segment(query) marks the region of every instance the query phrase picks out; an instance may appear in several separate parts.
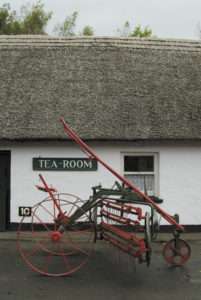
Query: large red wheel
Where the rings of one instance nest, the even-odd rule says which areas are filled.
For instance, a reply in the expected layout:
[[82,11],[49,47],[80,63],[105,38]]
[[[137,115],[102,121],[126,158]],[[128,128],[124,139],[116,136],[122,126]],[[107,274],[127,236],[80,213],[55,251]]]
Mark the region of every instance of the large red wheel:
[[[24,217],[21,222],[18,229],[18,246],[21,254],[26,263],[33,269],[44,275],[55,276],[61,276],[69,274],[81,268],[88,260],[93,250],[94,242],[94,231],[93,224],[90,222],[88,214],[83,211],[76,203],[70,202],[61,198],[60,195],[56,195],[55,197],[63,214],[61,217],[57,207],[52,199],[48,198],[37,204],[32,209],[32,217],[30,223],[26,223],[28,218]],[[74,216],[77,216],[75,221]]]
[[[37,226],[38,228],[38,223],[37,214],[41,212],[38,210],[40,210],[44,211],[49,214],[51,213],[51,209],[48,208],[47,205],[50,202],[46,202],[52,200],[51,197],[48,197],[36,205],[32,209],[32,216],[31,223],[32,233],[34,234],[35,231],[38,231]],[[81,207],[84,203],[84,201],[77,197],[71,194],[61,193],[59,194],[54,194],[55,199],[59,205],[65,217],[66,215],[67,217],[68,212],[63,210],[63,209],[66,205],[65,201],[70,202],[71,202],[77,206]],[[57,252],[53,251],[47,247],[43,245],[43,240],[41,240],[38,236],[34,235],[35,240],[45,251],[50,252],[55,255],[61,255],[65,254],[58,251]],[[57,230],[59,230],[59,227],[62,221],[58,214],[57,216],[54,216],[54,221],[57,217],[56,224]],[[67,253],[67,255],[72,254],[76,252],[75,248],[71,253]],[[54,213],[56,214],[57,209],[54,208]],[[86,216],[83,216],[83,218],[86,218]],[[88,220],[88,216],[87,215],[87,220]],[[53,213],[52,216],[53,218]],[[70,240],[70,235],[69,238]]]
[[163,250],[163,255],[167,262],[173,265],[179,266],[182,265],[187,262],[190,256],[190,248],[188,244],[188,243],[181,239],[178,239],[177,241],[174,239],[173,239],[166,243]]

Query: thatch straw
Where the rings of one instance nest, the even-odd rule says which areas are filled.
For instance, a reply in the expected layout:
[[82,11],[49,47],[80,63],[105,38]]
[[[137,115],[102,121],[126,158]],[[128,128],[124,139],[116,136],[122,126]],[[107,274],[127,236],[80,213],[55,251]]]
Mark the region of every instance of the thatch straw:
[[40,139],[55,140],[68,139],[59,121],[61,115],[81,138],[92,140],[173,140],[179,139],[190,140],[201,140],[201,41],[180,40],[123,38],[98,37],[84,38],[56,38],[45,36],[0,36],[0,140],[36,140]]

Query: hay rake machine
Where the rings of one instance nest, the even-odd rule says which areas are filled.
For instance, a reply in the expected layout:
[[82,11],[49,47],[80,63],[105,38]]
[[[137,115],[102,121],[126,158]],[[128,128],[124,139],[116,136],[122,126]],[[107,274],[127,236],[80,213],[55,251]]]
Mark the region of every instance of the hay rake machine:
[[186,230],[179,224],[178,215],[171,216],[161,209],[156,202],[161,202],[147,196],[109,166],[96,155],[68,126],[64,120],[60,118],[65,130],[78,144],[80,148],[88,157],[89,162],[95,159],[118,178],[121,184],[117,180],[111,189],[104,188],[100,185],[92,188],[93,193],[88,200],[84,201],[70,194],[59,194],[55,188],[49,187],[45,180],[41,174],[39,176],[43,186],[35,186],[40,190],[48,193],[49,196],[42,201],[36,204],[32,209],[31,222],[27,223],[24,216],[18,228],[18,245],[20,253],[27,264],[36,271],[42,274],[52,276],[61,276],[69,274],[81,268],[87,261],[91,255],[97,239],[102,239],[108,244],[112,245],[120,252],[135,261],[136,260],[140,263],[150,264],[152,246],[152,242],[156,240],[159,229],[159,224],[158,217],[162,217],[173,226],[173,239],[166,243],[163,250],[163,255],[167,262],[173,265],[180,266],[187,262],[190,256],[190,248],[187,242],[179,238],[180,234]]

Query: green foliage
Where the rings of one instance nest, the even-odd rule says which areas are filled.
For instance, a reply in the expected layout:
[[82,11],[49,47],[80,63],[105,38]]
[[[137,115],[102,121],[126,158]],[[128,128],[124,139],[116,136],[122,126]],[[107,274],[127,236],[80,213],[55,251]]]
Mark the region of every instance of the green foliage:
[[0,9],[0,34],[8,34],[6,35],[15,34],[13,35],[20,34],[45,34],[45,28],[49,19],[51,18],[52,14],[52,12],[45,13],[44,8],[44,4],[43,4],[39,1],[37,1],[37,3],[31,6],[29,3],[21,8],[21,17],[17,16],[16,11],[11,11],[10,6],[9,4],[3,4],[3,5]]
[[[44,4],[39,0],[34,4],[32,5],[29,3],[21,7],[21,14],[19,17],[15,11],[11,11],[10,5],[8,3],[4,3],[0,9],[0,34],[7,34],[5,35],[14,34],[14,35],[21,34],[46,34],[45,29],[48,22],[52,16],[52,12],[45,12],[44,8]],[[54,28],[55,33],[60,36],[71,37],[76,35],[75,31],[77,18],[78,18],[78,12],[76,11],[70,15],[66,16],[66,17],[63,23],[58,23]],[[152,36],[152,31],[150,27],[146,26],[143,28],[139,25],[135,27],[133,31],[131,29],[130,24],[127,20],[121,29],[117,28],[117,35],[124,37],[148,37]],[[83,29],[80,35],[87,36],[94,36],[94,31],[92,27],[87,25]],[[199,28],[199,32],[201,32],[200,27]]]
[[[57,35],[61,36],[68,37],[76,36],[75,30],[76,26],[76,22],[78,17],[78,12],[76,11],[71,14],[72,15],[66,16],[66,17],[64,22],[62,23],[57,24],[54,28],[54,31]],[[94,31],[92,27],[87,25],[87,26],[84,27],[81,33],[78,34],[80,35],[88,36],[92,36],[94,35]]]
[[82,33],[82,35],[87,36],[93,36],[94,35],[94,31],[92,27],[87,25],[87,26],[84,27]]
[[9,4],[8,3],[4,3],[2,7],[0,7],[0,33],[1,35],[6,34],[4,35],[11,34],[21,34],[22,29],[21,26],[21,25],[18,19],[15,11],[11,12],[10,11],[11,9]]
[[51,19],[52,15],[52,12],[47,12],[47,14],[44,10],[44,4],[43,4],[39,1],[37,1],[37,3],[32,5],[32,7],[29,3],[25,6],[22,6],[22,20],[21,24],[23,29],[23,33],[26,34],[46,34],[45,32],[45,28],[47,24],[47,22]]
[[148,26],[144,26],[146,27],[142,28],[141,25],[136,26],[133,31],[131,31],[130,24],[128,21],[126,21],[121,29],[118,28],[117,30],[117,34],[122,37],[138,37],[142,38],[143,37],[148,37],[152,36],[152,31],[150,27]]
[[75,31],[76,21],[78,16],[78,12],[76,11],[72,13],[72,15],[66,17],[64,22],[60,24],[60,23],[55,26],[54,28],[54,32],[58,34],[60,36],[70,37],[75,36]]
[[133,32],[133,33],[130,34],[131,37],[141,37],[139,38],[146,37],[150,37],[152,34],[152,30],[148,27],[150,26],[146,26],[143,28],[141,28],[141,25],[137,25],[139,26],[136,26]]

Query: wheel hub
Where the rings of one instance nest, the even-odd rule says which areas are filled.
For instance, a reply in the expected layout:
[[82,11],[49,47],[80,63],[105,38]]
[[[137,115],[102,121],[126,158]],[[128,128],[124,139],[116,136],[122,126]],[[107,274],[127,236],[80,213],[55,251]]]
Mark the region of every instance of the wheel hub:
[[51,238],[52,242],[56,243],[57,242],[61,241],[62,237],[61,233],[59,232],[52,232],[51,234]]

